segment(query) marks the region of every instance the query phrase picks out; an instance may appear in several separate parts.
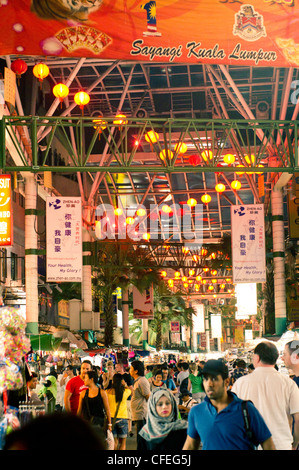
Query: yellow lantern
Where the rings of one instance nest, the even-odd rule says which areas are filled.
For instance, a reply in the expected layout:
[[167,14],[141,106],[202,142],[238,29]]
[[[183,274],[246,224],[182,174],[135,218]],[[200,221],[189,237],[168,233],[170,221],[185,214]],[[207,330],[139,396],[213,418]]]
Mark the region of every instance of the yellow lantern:
[[255,155],[251,154],[249,157],[249,155],[245,155],[244,158],[245,160],[249,166],[253,166],[255,162]]
[[191,207],[195,207],[197,203],[197,200],[193,198],[189,198],[187,201],[187,204]]
[[233,180],[235,181],[232,181],[231,185],[232,189],[237,190],[239,190],[241,187],[241,182],[237,180]]
[[146,216],[146,210],[143,208],[138,208],[136,212],[136,214],[140,217],[144,216],[145,214]]
[[187,282],[187,280],[188,280],[186,276],[183,276],[182,279],[183,282]]
[[80,108],[82,111],[84,108],[84,106],[88,104],[90,100],[90,96],[85,92],[84,91],[80,91],[75,94],[74,99],[75,102]]
[[159,139],[159,135],[155,132],[151,130],[152,131],[148,131],[145,135],[145,140],[150,143],[156,143]]
[[126,119],[126,115],[122,114],[117,114],[114,119],[113,124],[120,126],[123,125],[127,124],[128,122]]
[[169,279],[168,282],[169,286],[172,287],[173,287],[174,284],[173,279]]
[[188,283],[184,283],[183,285],[186,289],[187,287],[188,289],[189,285]]
[[123,211],[121,208],[117,208],[114,210],[114,214],[118,216],[122,215]]
[[207,194],[205,194],[201,197],[201,201],[206,204],[208,204],[211,200],[211,196]]
[[195,272],[193,269],[189,269],[189,275],[192,276],[196,273]]
[[202,157],[204,161],[212,160],[213,158],[213,152],[210,150],[204,150],[201,154]]
[[107,122],[104,120],[100,118],[96,118],[98,119],[94,119],[92,122],[95,124],[94,129],[99,129],[99,132],[105,129],[106,129],[107,125]]
[[33,71],[34,76],[37,77],[40,82],[42,82],[44,78],[46,78],[49,74],[49,68],[46,64],[42,63],[39,63],[34,66]]
[[[265,168],[264,167],[262,164],[258,164],[257,167],[261,168]],[[263,172],[256,172],[256,174],[263,174]]]
[[[244,170],[243,172],[236,172],[237,175],[243,175],[244,174]],[[240,164],[238,164],[237,167],[240,168],[240,167],[244,168],[244,165]]]
[[166,214],[168,214],[172,212],[171,207],[166,204],[164,204],[161,209],[162,212]]
[[159,153],[159,155],[161,159],[161,160],[165,160],[166,157],[170,159],[174,158],[173,157],[173,152],[171,150],[167,149],[168,150],[164,149]]
[[181,272],[177,271],[175,273],[175,277],[177,280],[180,276],[180,273]]
[[215,190],[220,193],[224,192],[226,188],[225,189],[225,185],[221,183],[219,183],[215,186]]
[[62,83],[58,83],[58,84],[54,86],[53,91],[54,96],[59,99],[60,103],[62,103],[64,99],[68,96],[69,92],[69,88],[64,84]]
[[209,287],[208,285],[208,289],[211,291],[215,289],[214,288],[211,284]]
[[232,154],[228,154],[224,155],[223,159],[226,164],[231,165],[233,162],[234,164],[235,158],[236,157]]
[[149,241],[150,237],[150,233],[144,233],[142,237],[143,237],[144,240]]
[[202,279],[202,278],[199,274],[197,277],[196,275],[196,279],[199,283]]
[[167,276],[167,272],[165,271],[163,271],[160,273],[162,277],[166,277]]
[[133,217],[127,217],[126,219],[126,223],[127,225],[131,225],[134,224],[135,220]]
[[182,154],[186,153],[188,149],[187,145],[184,143],[179,143],[177,144],[176,144],[174,148],[177,153]]

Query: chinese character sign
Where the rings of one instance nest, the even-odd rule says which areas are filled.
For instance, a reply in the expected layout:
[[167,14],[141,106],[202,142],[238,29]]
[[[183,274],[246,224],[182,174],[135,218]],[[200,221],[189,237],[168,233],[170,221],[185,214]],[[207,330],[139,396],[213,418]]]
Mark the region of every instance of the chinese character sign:
[[0,246],[8,246],[12,245],[13,235],[12,217],[11,196],[11,175],[0,175]]
[[47,197],[46,221],[47,239],[47,282],[82,282],[82,226],[81,203],[81,198],[57,197]]
[[231,227],[232,249],[233,283],[261,283],[266,281],[265,248],[264,208],[262,204],[255,205],[231,206]]

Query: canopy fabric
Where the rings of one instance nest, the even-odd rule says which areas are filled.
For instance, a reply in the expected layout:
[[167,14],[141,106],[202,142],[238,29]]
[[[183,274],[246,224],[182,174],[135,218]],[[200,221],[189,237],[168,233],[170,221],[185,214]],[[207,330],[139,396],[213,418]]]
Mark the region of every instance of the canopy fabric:
[[40,335],[32,335],[30,336],[30,340],[31,346],[34,351],[54,351],[58,349],[62,341],[62,338],[55,338],[53,335],[49,334],[42,334]]
[[299,11],[294,4],[294,0],[255,0],[254,5],[237,2],[220,2],[216,0],[187,0],[180,2],[174,0],[142,1],[103,0],[68,2],[60,0],[11,0],[0,3],[1,11],[0,23],[2,33],[0,42],[2,55],[19,54],[44,56],[79,57],[94,57],[112,60],[127,60],[155,62],[185,62],[196,63],[286,67],[299,65],[299,31],[298,27]]
[[76,335],[76,337],[74,334],[67,330],[59,330],[53,333],[53,335],[56,340],[60,338],[62,342],[66,342],[70,343],[70,347],[73,348],[74,346],[81,349],[86,349],[87,345],[85,341]]

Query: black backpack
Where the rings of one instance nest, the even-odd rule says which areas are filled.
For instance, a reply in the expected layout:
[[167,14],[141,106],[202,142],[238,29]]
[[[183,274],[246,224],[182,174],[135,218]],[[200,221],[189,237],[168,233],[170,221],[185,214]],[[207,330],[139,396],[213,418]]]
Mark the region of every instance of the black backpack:
[[246,435],[250,443],[250,450],[256,450],[256,447],[254,443],[253,442],[253,433],[250,424],[250,418],[247,405],[248,402],[252,403],[252,401],[250,400],[243,400],[242,403],[242,411],[244,422],[245,427]]

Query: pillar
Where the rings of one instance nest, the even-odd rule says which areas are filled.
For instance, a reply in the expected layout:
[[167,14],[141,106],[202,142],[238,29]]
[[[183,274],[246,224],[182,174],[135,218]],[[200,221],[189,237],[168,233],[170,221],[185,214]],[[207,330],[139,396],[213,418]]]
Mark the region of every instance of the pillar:
[[127,347],[129,347],[129,300],[128,289],[129,288],[125,287],[122,290],[122,316],[123,336],[123,345]]
[[25,280],[26,302],[26,323],[27,321],[26,332],[29,334],[39,334],[38,318],[39,314],[38,293],[38,260],[37,255],[38,243],[36,227],[36,219],[37,215],[36,211],[37,197],[37,183],[35,177],[35,175],[30,173],[25,178]]
[[284,229],[283,206],[283,194],[281,189],[273,190],[271,195],[272,201],[272,225],[273,247],[274,278],[274,288],[275,310],[275,331],[277,335],[281,335],[286,330],[286,296],[285,273],[285,238]]
[[90,312],[90,315],[92,315],[92,278],[91,265],[90,261],[91,251],[90,247],[91,239],[90,233],[88,229],[88,224],[91,218],[90,211],[90,207],[83,207],[83,231],[82,235],[83,249],[83,258],[82,281],[81,287],[82,303],[82,307],[84,312]]

